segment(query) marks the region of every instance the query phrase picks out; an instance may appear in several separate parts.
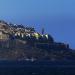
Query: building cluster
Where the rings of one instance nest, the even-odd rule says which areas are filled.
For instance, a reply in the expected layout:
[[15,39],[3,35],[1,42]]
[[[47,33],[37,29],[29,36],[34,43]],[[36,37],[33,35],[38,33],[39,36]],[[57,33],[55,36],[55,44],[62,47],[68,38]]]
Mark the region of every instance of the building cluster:
[[[2,20],[0,20],[0,43],[1,45],[0,45],[2,47],[6,46],[6,47],[9,47],[10,41],[13,41],[15,40],[18,39],[18,40],[28,41],[34,43],[34,42],[40,42],[40,43],[43,42],[43,43],[46,43],[49,42],[48,40],[50,40],[50,42],[53,42],[53,38],[50,35],[47,34],[41,34],[35,31],[35,29],[33,27],[28,27],[23,25],[17,25],[17,24],[8,23]],[[12,43],[12,42],[11,43]],[[7,43],[7,44],[6,43]],[[3,44],[3,45],[2,45]],[[6,45],[5,45],[6,44]]]
[[[25,37],[23,36],[36,37],[34,38],[39,40],[39,38],[43,38],[46,37],[44,38],[49,39],[49,35],[45,34],[47,35],[43,35],[35,31],[36,30],[32,27],[26,27],[22,25],[20,25],[8,23],[2,20],[0,20],[0,39],[3,40],[9,39],[9,36],[12,35],[14,37],[18,37],[16,36],[23,38]],[[51,35],[50,37],[52,38]]]
[[[68,48],[68,45],[67,45],[60,43],[55,44],[54,41],[53,37],[48,34],[44,34],[44,28],[42,32],[43,33],[40,33],[36,32],[34,28],[32,27],[28,27],[23,25],[19,25],[10,23],[8,23],[2,20],[0,20],[0,48],[6,48],[4,47],[9,48],[10,47],[14,48],[14,44],[16,47],[16,40],[19,44],[20,41],[20,43],[25,43],[25,41],[26,41],[32,45],[34,45],[38,46],[38,44],[41,48],[41,44],[43,48],[44,44],[46,46],[47,45],[48,46],[49,44],[49,48],[51,44],[51,48],[53,45],[53,47],[59,45],[57,46],[61,46],[65,48]],[[21,46],[22,44],[19,45]]]

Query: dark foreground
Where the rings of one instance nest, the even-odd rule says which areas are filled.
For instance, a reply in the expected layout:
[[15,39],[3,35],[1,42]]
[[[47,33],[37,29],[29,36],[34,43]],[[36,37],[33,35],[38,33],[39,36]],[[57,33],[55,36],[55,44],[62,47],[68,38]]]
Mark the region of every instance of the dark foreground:
[[27,61],[0,61],[0,75],[75,75],[75,61],[33,61],[35,62]]

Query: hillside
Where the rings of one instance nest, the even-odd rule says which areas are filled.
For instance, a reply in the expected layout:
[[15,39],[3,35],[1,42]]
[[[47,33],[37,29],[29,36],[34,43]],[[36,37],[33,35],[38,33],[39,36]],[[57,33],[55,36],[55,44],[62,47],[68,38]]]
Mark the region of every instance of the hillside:
[[3,60],[44,60],[42,59],[49,60],[53,60],[51,61],[58,60],[69,60],[67,59],[74,60],[75,58],[75,51],[71,49],[70,49],[68,44],[66,44],[59,42],[55,42],[53,37],[51,35],[47,34],[44,33],[44,29],[43,29],[41,34],[36,31],[35,30],[34,28],[25,26],[26,25],[20,25],[4,22],[6,21],[1,20],[0,23],[0,59]]

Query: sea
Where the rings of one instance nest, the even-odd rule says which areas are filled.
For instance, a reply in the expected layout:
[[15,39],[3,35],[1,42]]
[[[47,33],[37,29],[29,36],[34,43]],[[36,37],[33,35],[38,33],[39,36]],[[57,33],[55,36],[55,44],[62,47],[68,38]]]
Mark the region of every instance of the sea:
[[49,61],[45,60],[33,61],[28,61],[20,60],[18,61],[14,60],[16,61],[12,60],[1,60],[0,63],[0,75],[75,75],[75,61],[71,61],[73,60],[69,61],[68,60],[66,61],[51,61],[47,60]]

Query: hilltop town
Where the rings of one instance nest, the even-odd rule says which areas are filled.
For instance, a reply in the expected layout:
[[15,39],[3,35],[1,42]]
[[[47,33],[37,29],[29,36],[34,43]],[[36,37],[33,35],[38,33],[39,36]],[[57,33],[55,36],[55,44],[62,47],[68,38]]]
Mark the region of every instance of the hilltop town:
[[60,43],[55,42],[52,36],[48,34],[46,34],[45,35],[44,30],[43,28],[42,33],[37,33],[39,32],[35,31],[35,28],[26,26],[21,24],[20,25],[4,22],[6,21],[0,20],[0,59],[3,60],[25,60],[33,58],[36,59],[42,59],[57,60],[64,60],[68,58],[70,59],[75,58],[75,52],[71,49],[70,49],[68,44],[66,44],[59,42]]

